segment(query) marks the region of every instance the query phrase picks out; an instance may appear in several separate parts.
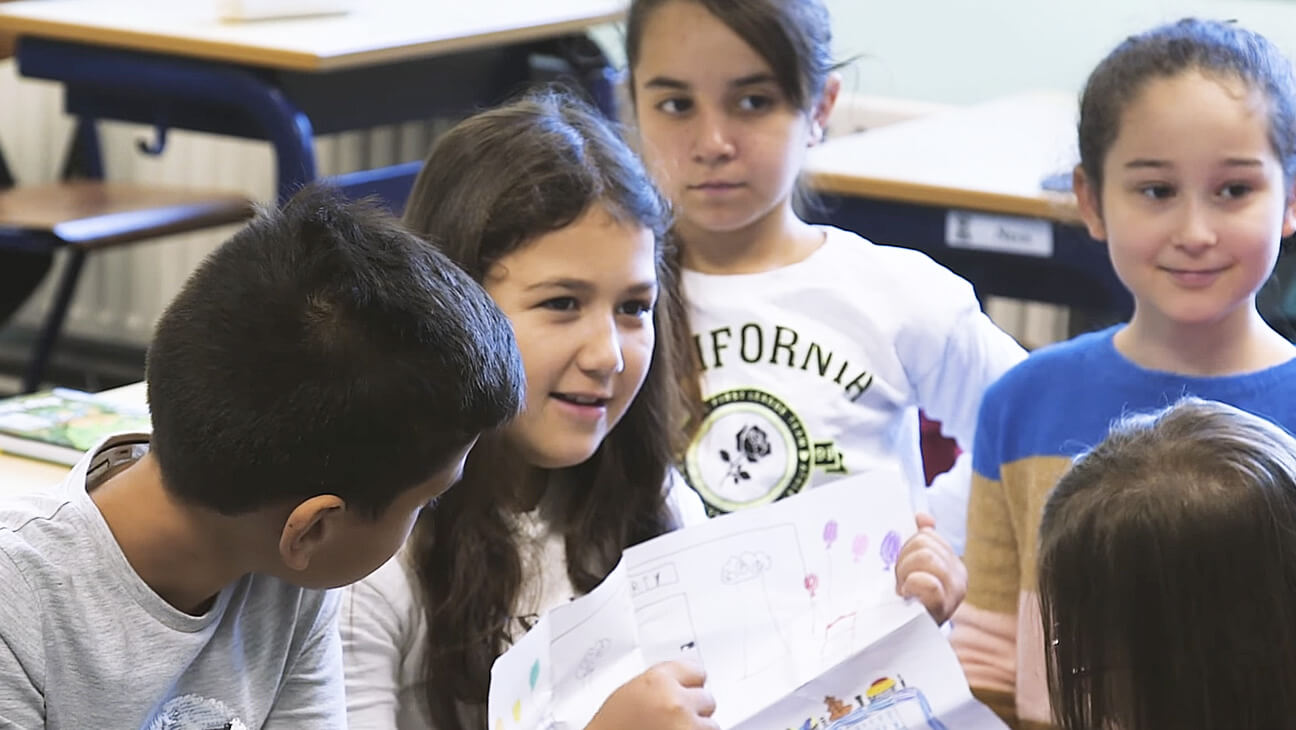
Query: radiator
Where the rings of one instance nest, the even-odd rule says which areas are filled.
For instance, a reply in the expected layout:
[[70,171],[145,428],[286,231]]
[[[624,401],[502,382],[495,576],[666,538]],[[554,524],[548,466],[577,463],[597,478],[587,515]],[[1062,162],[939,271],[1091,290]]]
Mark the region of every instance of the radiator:
[[[206,254],[235,229],[227,227],[99,252],[88,258],[64,328],[68,336],[132,345],[146,345],[155,321],[186,278]],[[264,202],[274,197],[273,155],[269,144],[181,131],[170,131],[165,152],[157,158],[138,153],[136,140],[152,138],[150,127],[115,123],[99,123],[106,174],[113,179],[233,189]],[[12,60],[0,62],[0,146],[20,182],[32,183],[56,178],[73,125],[63,111],[59,85],[17,78]],[[317,168],[322,176],[423,158],[438,125],[417,122],[329,136],[316,142]],[[987,310],[999,324],[1031,347],[1062,339],[1066,334],[1066,313],[1058,307],[996,300],[987,303]],[[928,111],[929,104],[899,103],[874,97],[845,98],[835,119],[844,125],[874,126]],[[19,326],[35,327],[52,297],[53,274],[15,318]]]
[[[146,345],[157,317],[203,257],[238,227],[229,226],[97,252],[88,257],[63,330],[68,336],[133,345]],[[165,153],[154,158],[137,152],[137,141],[153,137],[151,126],[101,122],[99,126],[106,175],[113,179],[237,190],[262,203],[274,198],[273,152],[267,143],[175,130],[169,131]],[[0,62],[0,147],[20,184],[56,179],[72,129],[72,122],[63,112],[60,85],[18,78],[12,60]],[[322,176],[423,158],[426,154],[437,124],[417,122],[323,137],[316,144],[317,168]],[[16,317],[17,326],[34,327],[40,322],[51,298],[60,260],[56,260],[55,269]]]

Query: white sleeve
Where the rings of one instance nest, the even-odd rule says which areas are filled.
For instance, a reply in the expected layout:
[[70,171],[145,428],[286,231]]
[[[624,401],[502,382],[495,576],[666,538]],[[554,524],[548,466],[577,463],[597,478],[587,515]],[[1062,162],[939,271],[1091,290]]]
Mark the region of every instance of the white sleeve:
[[918,406],[932,419],[942,422],[942,431],[953,438],[964,452],[950,471],[936,478],[927,492],[928,502],[939,532],[961,553],[966,539],[967,504],[971,485],[971,455],[979,409],[985,390],[1008,370],[1025,358],[1026,353],[1014,339],[995,325],[982,311],[969,283],[947,270],[942,269],[924,293],[925,299],[916,305],[912,323],[897,337],[897,351],[915,388]]
[[310,613],[298,617],[299,621],[311,620],[311,629],[301,646],[283,683],[273,706],[262,727],[268,730],[284,729],[343,730],[347,727],[343,690],[340,646],[337,629],[338,607],[338,591],[326,591],[309,609]]
[[668,472],[665,485],[667,507],[672,513],[677,523],[681,528],[704,522],[709,518],[700,497],[685,481],[673,466]]
[[0,585],[4,586],[4,598],[0,602],[0,728],[45,728],[45,698],[42,690],[45,680],[45,668],[39,598],[30,588],[22,574],[5,552],[0,551]]
[[409,620],[414,604],[413,589],[400,562],[400,552],[368,577],[343,589],[339,622],[345,675],[345,687],[348,725],[353,730],[396,730],[398,718],[401,665],[415,634]]

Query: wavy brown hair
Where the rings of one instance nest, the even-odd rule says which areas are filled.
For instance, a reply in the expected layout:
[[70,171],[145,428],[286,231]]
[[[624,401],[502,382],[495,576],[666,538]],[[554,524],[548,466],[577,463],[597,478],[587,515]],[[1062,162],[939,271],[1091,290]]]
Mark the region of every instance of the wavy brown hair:
[[[406,224],[435,243],[479,282],[497,260],[540,236],[564,228],[597,204],[619,221],[651,229],[656,236],[659,297],[653,315],[656,337],[648,374],[636,398],[590,459],[561,471],[570,499],[555,510],[565,540],[568,574],[575,589],[587,593],[605,577],[627,547],[674,528],[662,488],[674,458],[682,446],[687,400],[674,373],[681,318],[676,269],[664,235],[670,224],[668,207],[639,161],[611,125],[586,103],[550,90],[476,115],[449,130],[434,146],[414,186],[405,215]],[[490,666],[509,644],[512,617],[524,574],[511,511],[515,489],[528,470],[498,434],[487,434],[469,455],[462,483],[420,518],[410,544],[428,627],[424,673],[426,702],[438,730],[461,729],[458,704],[482,705],[487,699]]]

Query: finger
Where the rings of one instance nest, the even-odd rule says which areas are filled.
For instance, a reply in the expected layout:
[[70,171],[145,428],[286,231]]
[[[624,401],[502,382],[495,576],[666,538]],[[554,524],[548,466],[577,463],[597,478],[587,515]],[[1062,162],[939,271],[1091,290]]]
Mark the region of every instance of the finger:
[[714,696],[710,691],[703,688],[699,687],[682,690],[683,705],[700,717],[711,717],[716,709],[716,702]]
[[902,564],[913,555],[928,554],[939,557],[945,561],[955,557],[953,550],[945,541],[933,532],[923,532],[915,535],[903,544],[900,553],[897,557],[897,564]]
[[929,531],[917,533],[904,542],[901,548],[900,557],[924,550],[940,551],[941,546],[948,546],[936,533]]
[[909,576],[916,573],[928,573],[944,583],[952,571],[950,556],[937,549],[921,547],[902,555],[898,560],[895,569],[896,585],[901,587]]
[[944,620],[946,592],[944,584],[935,576],[929,573],[917,572],[907,577],[900,589],[900,596],[908,598],[916,598],[939,622]]
[[705,684],[706,674],[705,669],[696,663],[685,660],[675,660],[658,663],[654,668],[664,673],[684,687],[701,687]]
[[915,520],[919,530],[928,529],[935,529],[936,522],[933,516],[924,512],[917,512],[915,515]]
[[905,542],[898,557],[898,562],[903,560],[906,556],[924,551],[928,551],[940,556],[947,561],[952,561],[956,559],[957,555],[950,544],[943,537],[931,530],[925,530],[914,535]]

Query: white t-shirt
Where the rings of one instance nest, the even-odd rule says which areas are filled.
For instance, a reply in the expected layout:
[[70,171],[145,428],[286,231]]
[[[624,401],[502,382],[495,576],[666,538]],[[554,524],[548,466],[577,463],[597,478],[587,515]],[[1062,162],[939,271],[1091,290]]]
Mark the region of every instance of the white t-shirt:
[[221,591],[204,614],[196,617],[176,609],[154,592],[132,568],[88,492],[148,451],[147,434],[125,434],[105,439],[73,468],[59,487],[0,499],[0,678],[0,728],[141,728],[145,730],[182,730],[216,728],[345,729],[340,643],[336,632],[338,593],[303,589],[266,576],[247,574]]
[[926,490],[919,445],[918,408],[943,424],[944,431],[968,451],[973,443],[977,414],[984,389],[1026,355],[1019,345],[984,315],[969,283],[916,250],[874,244],[850,232],[825,226],[826,242],[803,261],[766,272],[738,275],[711,275],[685,270],[683,281],[696,353],[701,362],[705,417],[683,464],[684,477],[714,512],[725,512],[769,502],[846,475],[880,467],[897,468],[912,481],[914,508],[933,511],[939,531],[962,550],[970,476],[967,458]]
[[[346,683],[347,714],[350,730],[428,730],[434,728],[427,710],[423,682],[427,637],[426,617],[419,596],[417,580],[404,549],[384,565],[358,583],[344,589],[339,623],[342,640]],[[514,616],[528,621],[577,596],[567,573],[564,539],[559,532],[549,529],[540,508],[518,517],[522,546],[524,582]],[[668,478],[667,505],[682,527],[707,520],[703,504],[676,474]],[[514,638],[524,633],[522,620],[515,621]]]

